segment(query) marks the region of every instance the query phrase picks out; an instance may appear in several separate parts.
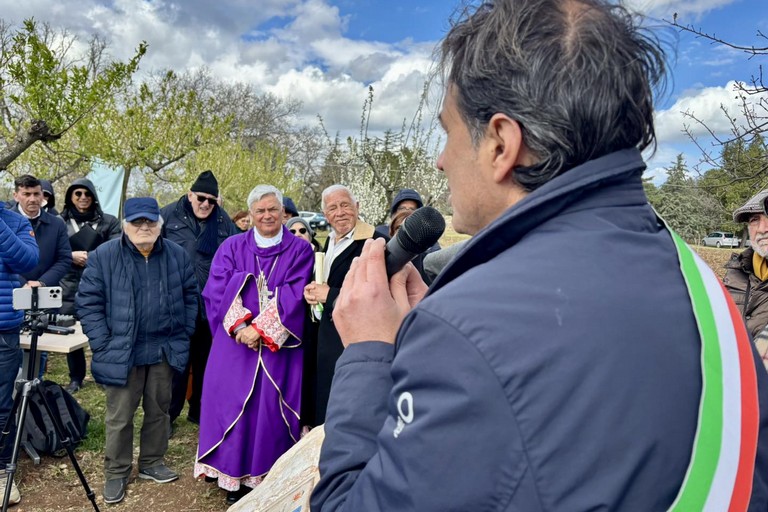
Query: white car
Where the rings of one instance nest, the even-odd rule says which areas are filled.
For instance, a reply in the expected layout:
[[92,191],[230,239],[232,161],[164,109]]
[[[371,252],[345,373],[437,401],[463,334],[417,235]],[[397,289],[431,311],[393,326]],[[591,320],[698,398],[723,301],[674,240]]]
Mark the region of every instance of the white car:
[[322,213],[313,212],[307,211],[299,211],[299,216],[303,219],[307,221],[313,230],[326,230],[328,227],[328,222]]
[[733,233],[717,231],[711,233],[702,239],[702,245],[720,248],[721,247],[727,247],[734,248],[739,247],[741,241]]

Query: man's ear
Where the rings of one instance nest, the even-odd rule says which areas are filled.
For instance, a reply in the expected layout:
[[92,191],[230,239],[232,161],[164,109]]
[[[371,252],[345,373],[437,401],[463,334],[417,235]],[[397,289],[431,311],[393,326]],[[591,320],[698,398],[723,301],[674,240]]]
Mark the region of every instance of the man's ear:
[[528,160],[528,153],[523,141],[522,129],[519,123],[505,114],[498,113],[493,115],[487,126],[486,133],[486,141],[491,146],[487,149],[491,152],[494,179],[498,184],[511,178],[515,168]]

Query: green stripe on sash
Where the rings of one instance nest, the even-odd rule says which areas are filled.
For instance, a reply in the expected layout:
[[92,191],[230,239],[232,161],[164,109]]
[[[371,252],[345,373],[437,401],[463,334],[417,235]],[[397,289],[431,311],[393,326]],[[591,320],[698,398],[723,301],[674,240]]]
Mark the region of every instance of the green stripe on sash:
[[702,396],[700,406],[700,420],[694,444],[691,463],[677,498],[669,511],[678,512],[686,512],[702,510],[707,499],[718,463],[723,433],[723,422],[722,413],[723,393],[722,380],[717,377],[722,375],[723,370],[717,329],[711,303],[705,289],[702,277],[690,249],[678,235],[669,229],[676,246],[683,275],[689,290],[694,313],[701,337],[702,383]]

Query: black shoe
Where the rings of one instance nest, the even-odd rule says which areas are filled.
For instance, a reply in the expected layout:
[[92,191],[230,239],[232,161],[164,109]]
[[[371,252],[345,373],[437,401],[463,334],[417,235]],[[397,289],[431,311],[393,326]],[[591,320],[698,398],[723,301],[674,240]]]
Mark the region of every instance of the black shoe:
[[216,477],[205,476],[204,479],[205,482],[210,483],[218,481]]
[[82,383],[74,380],[73,380],[64,388],[68,393],[73,394],[80,390],[82,386]]
[[199,416],[197,416],[187,415],[187,421],[198,425],[200,424],[200,420]]
[[227,491],[226,502],[229,504],[234,504],[247,494],[253,490],[249,487],[241,485],[240,489],[236,491]]
[[117,478],[119,479],[107,480],[105,484],[103,494],[104,502],[108,504],[113,504],[121,502],[124,498],[128,478]]

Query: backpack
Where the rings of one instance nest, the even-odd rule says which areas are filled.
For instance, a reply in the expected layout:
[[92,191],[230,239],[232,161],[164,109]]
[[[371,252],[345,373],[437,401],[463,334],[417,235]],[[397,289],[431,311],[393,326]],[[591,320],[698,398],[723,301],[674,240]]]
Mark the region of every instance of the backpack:
[[[53,420],[48,414],[42,401],[42,392],[34,392],[29,395],[28,408],[24,425],[24,433],[23,438],[40,454],[62,456],[66,454],[64,447],[54,427]],[[37,387],[38,391],[45,389],[47,401],[52,411],[58,418],[60,426],[71,439],[73,449],[87,436],[87,425],[91,415],[79,405],[76,399],[58,384],[54,382],[46,380],[43,387]]]

